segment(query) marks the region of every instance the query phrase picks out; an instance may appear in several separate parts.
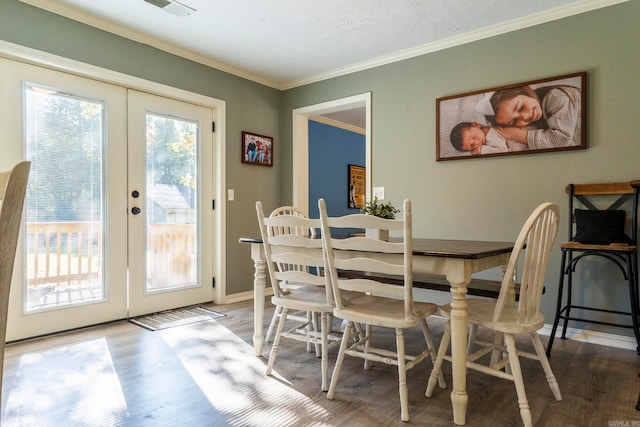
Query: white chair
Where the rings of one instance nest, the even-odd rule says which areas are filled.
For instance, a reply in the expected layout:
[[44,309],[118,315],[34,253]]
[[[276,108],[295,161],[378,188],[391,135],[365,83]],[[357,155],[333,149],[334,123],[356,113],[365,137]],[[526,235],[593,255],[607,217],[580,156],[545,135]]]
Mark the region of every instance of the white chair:
[[30,166],[30,162],[25,161],[18,164],[10,171],[0,173],[0,397],[2,390],[2,377],[9,297],[16,252],[26,190]]
[[[519,361],[520,356],[540,361],[553,394],[556,400],[562,400],[560,390],[547,358],[540,338],[537,331],[544,326],[544,317],[539,311],[549,255],[557,233],[559,214],[557,205],[550,203],[544,203],[536,208],[525,223],[518,237],[506,268],[498,300],[467,298],[467,311],[469,325],[488,328],[495,333],[497,338],[492,343],[476,340],[474,344],[481,345],[481,349],[476,351],[471,350],[467,356],[467,367],[488,374],[513,381],[515,384],[521,416],[525,426],[532,426],[532,420]],[[441,341],[436,362],[430,377],[426,392],[427,398],[432,395],[436,381],[439,377],[443,360],[451,361],[451,356],[446,354],[450,343],[450,323],[448,323]],[[536,354],[516,349],[515,337],[520,334],[530,335]],[[512,290],[515,268],[521,263],[521,279],[519,301],[515,303]],[[451,305],[444,305],[440,310],[442,315],[449,317],[451,312]],[[492,356],[488,364],[481,364],[479,359],[491,352]]]
[[[299,227],[290,227],[278,226],[276,227],[268,227],[267,232],[269,235],[294,234],[311,237],[316,237],[316,229],[306,229]],[[280,215],[290,215],[304,218],[306,215],[297,208],[290,206],[280,206],[270,213],[269,217],[274,217]],[[310,328],[312,328],[317,332],[318,327],[314,312],[310,312],[302,313],[289,313],[288,316],[291,319],[302,321],[302,317],[306,318]],[[270,342],[280,317],[282,307],[277,306],[275,310],[265,336],[265,342]],[[281,265],[280,268],[298,269],[300,266]],[[320,358],[320,353],[319,346],[315,345],[316,355]],[[307,343],[307,351],[311,351],[311,343]]]
[[[333,311],[333,298],[329,278],[324,276],[325,266],[321,240],[297,231],[319,228],[320,219],[310,219],[294,214],[282,214],[267,218],[264,214],[262,204],[258,200],[256,208],[267,265],[274,293],[271,301],[280,311],[279,320],[270,354],[266,374],[271,375],[281,338],[284,337],[321,346],[322,391],[328,390],[328,349],[331,341],[337,345],[339,337],[329,337],[328,315]],[[308,318],[301,324],[297,322],[285,331],[289,310],[296,311],[321,313],[320,333],[315,332],[310,326]],[[278,234],[269,234],[269,228],[279,230]]]
[[[319,205],[322,228],[321,232],[335,301],[334,316],[347,321],[327,397],[333,400],[345,355],[363,358],[366,370],[373,361],[398,366],[399,388],[402,421],[409,421],[407,380],[406,372],[429,355],[435,361],[435,347],[425,318],[437,312],[436,304],[414,302],[412,283],[412,234],[411,205],[409,200],[404,200],[403,219],[383,219],[369,215],[357,214],[340,217],[328,217],[324,200],[320,198]],[[337,233],[339,228],[370,228],[401,232],[402,238],[397,242],[390,242],[358,236],[339,238],[331,236],[331,228]],[[369,279],[345,279],[338,277],[338,269],[398,275],[404,277],[403,286],[393,285]],[[404,329],[421,326],[427,347],[418,355],[405,354]],[[371,326],[395,329],[396,347],[395,351],[372,346]],[[352,345],[349,341],[355,324],[365,325],[365,333],[358,337]],[[347,301],[343,298],[345,292],[359,292],[368,294]],[[384,260],[379,257],[367,257],[367,253],[384,254]],[[350,251],[349,256],[341,256],[340,251]],[[441,375],[441,386],[445,387],[444,380]],[[353,257],[353,251],[362,253]]]

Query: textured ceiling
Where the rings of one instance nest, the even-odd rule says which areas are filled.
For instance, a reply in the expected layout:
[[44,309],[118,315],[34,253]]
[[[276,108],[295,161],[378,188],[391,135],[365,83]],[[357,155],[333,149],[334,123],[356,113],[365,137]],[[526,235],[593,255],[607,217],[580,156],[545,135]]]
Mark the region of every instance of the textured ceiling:
[[141,0],[22,0],[22,1],[207,64],[277,88],[286,88],[417,55],[442,48],[536,24],[620,2],[625,0],[299,0],[178,0],[197,11],[189,16],[177,16]]

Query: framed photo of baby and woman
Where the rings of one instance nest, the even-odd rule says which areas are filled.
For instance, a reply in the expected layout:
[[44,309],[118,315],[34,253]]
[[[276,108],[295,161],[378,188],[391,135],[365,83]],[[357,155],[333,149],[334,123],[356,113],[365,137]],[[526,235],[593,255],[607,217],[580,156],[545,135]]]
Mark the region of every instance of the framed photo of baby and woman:
[[531,81],[440,98],[436,99],[436,160],[439,161],[582,149],[586,149],[586,71],[572,74]]

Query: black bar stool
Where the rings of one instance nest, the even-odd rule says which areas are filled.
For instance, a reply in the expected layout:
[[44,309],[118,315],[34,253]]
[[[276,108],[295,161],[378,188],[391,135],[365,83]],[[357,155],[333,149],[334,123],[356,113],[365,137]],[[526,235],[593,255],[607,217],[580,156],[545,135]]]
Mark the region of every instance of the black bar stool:
[[[562,256],[556,312],[552,330],[547,347],[547,355],[550,356],[557,328],[562,318],[563,324],[561,338],[565,340],[568,321],[578,321],[633,329],[637,345],[636,351],[640,354],[640,335],[639,318],[640,308],[638,292],[638,253],[637,249],[638,229],[638,208],[640,189],[640,180],[636,181],[598,184],[570,184],[566,188],[569,198],[569,242],[560,245]],[[572,302],[573,274],[578,266],[586,266],[579,261],[592,256],[603,258],[612,262],[618,267],[628,284],[630,311],[613,310],[590,306],[577,305]],[[630,323],[604,321],[594,317],[587,317],[588,312],[599,312],[630,316]],[[625,226],[630,218],[631,236],[625,234]],[[572,309],[582,309],[581,317],[572,316]],[[603,200],[610,204],[604,209],[600,208],[598,202]],[[574,209],[574,201],[578,201],[585,209]],[[563,292],[566,277],[567,288],[566,297]]]

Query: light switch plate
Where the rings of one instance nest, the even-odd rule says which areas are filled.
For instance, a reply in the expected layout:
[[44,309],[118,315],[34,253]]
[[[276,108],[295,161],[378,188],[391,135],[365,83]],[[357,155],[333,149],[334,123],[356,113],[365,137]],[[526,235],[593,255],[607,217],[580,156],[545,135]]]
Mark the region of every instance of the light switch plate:
[[384,187],[373,187],[373,196],[374,198],[377,197],[379,201],[380,200],[384,200],[385,196],[384,195]]
[[234,201],[235,199],[235,193],[234,189],[228,189],[228,198],[227,196],[228,201]]

